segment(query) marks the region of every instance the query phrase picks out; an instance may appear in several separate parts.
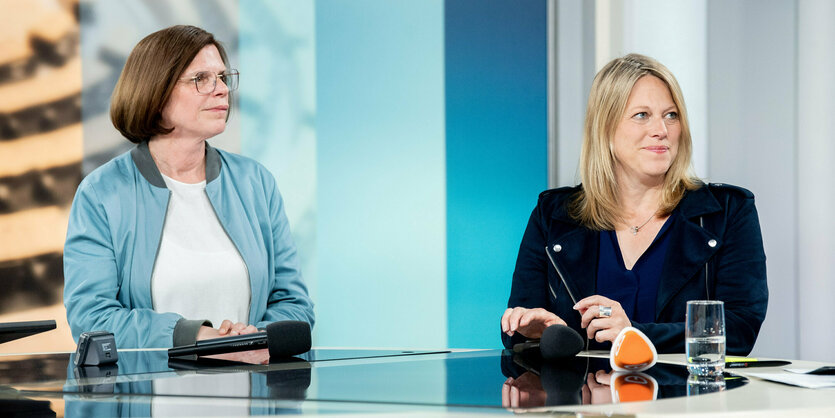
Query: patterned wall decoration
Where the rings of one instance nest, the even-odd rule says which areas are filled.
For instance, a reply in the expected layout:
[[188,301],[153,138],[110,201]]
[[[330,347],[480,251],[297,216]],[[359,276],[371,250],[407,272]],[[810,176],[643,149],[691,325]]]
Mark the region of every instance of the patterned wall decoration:
[[61,297],[63,285],[62,249],[65,236],[69,209],[76,188],[82,178],[81,167],[83,155],[81,115],[81,61],[79,50],[78,1],[55,1],[32,2],[3,1],[0,7],[3,11],[0,21],[0,144],[0,282],[3,290],[0,294],[0,321],[54,319],[59,323],[58,330],[0,345],[0,352],[22,352],[31,347],[41,349],[73,349]]

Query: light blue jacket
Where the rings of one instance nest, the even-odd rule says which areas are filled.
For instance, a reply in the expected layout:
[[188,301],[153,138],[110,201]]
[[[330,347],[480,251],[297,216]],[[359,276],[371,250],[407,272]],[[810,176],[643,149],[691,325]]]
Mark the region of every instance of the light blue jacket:
[[[81,183],[73,200],[64,252],[64,302],[73,337],[77,342],[80,332],[102,330],[114,333],[118,348],[149,347],[171,347],[174,327],[182,317],[176,313],[155,312],[151,289],[151,279],[164,225],[170,194],[145,142],[93,171]],[[276,320],[299,320],[314,324],[313,306],[300,273],[298,259],[281,198],[273,177],[269,171],[251,159],[212,148],[206,143],[206,193],[223,227],[243,258],[248,271],[251,293],[248,322],[260,328]],[[182,297],[201,297],[201,289],[194,289],[194,293]]]

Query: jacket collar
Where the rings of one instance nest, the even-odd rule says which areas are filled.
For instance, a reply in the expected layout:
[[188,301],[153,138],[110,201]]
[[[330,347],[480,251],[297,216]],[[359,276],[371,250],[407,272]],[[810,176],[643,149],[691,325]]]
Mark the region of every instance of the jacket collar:
[[[675,257],[669,252],[662,268],[662,280],[659,286],[656,304],[656,316],[658,317],[675,295],[704,265],[723,244],[717,236],[703,228],[694,218],[721,211],[720,204],[709,190],[706,184],[698,189],[686,192],[677,208],[679,218],[675,220],[670,230],[670,248],[681,249],[674,251]],[[562,232],[548,240],[548,252],[558,247],[560,251],[551,253],[573,294],[579,299],[592,295],[595,290],[598,250],[598,232],[585,228],[568,215],[565,203],[554,208],[551,217],[557,221],[568,224],[567,228],[559,228]],[[713,246],[708,245],[712,240]]]
[[[138,170],[147,181],[154,186],[161,188],[167,188],[160,172],[150,153],[148,145],[148,141],[143,141],[131,150],[131,156]],[[206,164],[206,180],[207,184],[219,177],[221,164],[219,152],[211,146],[208,142],[205,142]]]
[[[709,185],[705,185],[693,191],[687,191],[678,206],[679,213],[686,219],[691,219],[700,216],[720,211],[721,207],[719,203],[713,195],[708,189]],[[581,226],[567,213],[567,205],[563,204],[557,206],[551,214],[551,218],[564,222]],[[571,190],[569,199],[573,199],[575,193],[583,187],[580,185]]]
[[697,189],[692,191],[687,191],[679,204],[679,210],[681,215],[686,219],[692,219],[704,215],[721,211],[721,206],[714,196],[709,190],[707,183]]

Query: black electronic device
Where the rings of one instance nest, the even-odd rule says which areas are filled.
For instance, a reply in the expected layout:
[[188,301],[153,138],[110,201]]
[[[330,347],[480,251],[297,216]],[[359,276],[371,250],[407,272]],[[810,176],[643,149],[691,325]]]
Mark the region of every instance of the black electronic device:
[[12,322],[0,323],[0,344],[39,333],[55,329],[57,323],[53,320],[41,320],[39,321],[34,321]]
[[268,348],[271,358],[289,357],[309,351],[311,347],[311,334],[310,325],[303,321],[278,321],[268,325],[265,332],[203,340],[198,341],[191,345],[175,347],[168,350],[169,357],[178,357],[195,355],[202,356],[222,354]]
[[559,324],[555,324],[548,327],[544,330],[540,339],[535,341],[531,341],[514,345],[512,350],[516,353],[521,353],[529,350],[536,349],[540,352],[543,359],[548,360],[557,360],[569,358],[576,356],[584,347],[584,339],[578,332],[567,326]]
[[82,333],[79,338],[74,360],[75,366],[98,366],[116,363],[118,359],[118,355],[114,335],[106,331],[93,331]]

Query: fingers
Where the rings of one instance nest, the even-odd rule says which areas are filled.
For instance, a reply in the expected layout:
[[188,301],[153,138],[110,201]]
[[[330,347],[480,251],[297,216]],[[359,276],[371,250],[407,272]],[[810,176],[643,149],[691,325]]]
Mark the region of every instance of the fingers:
[[500,322],[501,328],[503,333],[508,333],[508,335],[512,335],[513,334],[509,333],[510,329],[509,318],[513,310],[513,308],[509,308],[507,309],[506,309],[501,318]]
[[586,384],[591,391],[593,391],[601,386],[598,382],[595,377],[595,374],[589,373],[588,372]]
[[535,321],[544,322],[548,319],[546,314],[542,310],[536,309],[530,309],[525,312],[520,318],[519,323],[519,327],[526,327]]
[[577,310],[583,315],[586,311],[586,310],[593,306],[597,306],[601,305],[606,306],[614,306],[617,304],[619,307],[619,303],[603,296],[597,295],[593,295],[579,301],[574,305],[573,309]]
[[510,392],[511,385],[513,384],[513,378],[509,377],[502,386],[502,405],[505,409],[511,407]]
[[591,392],[587,384],[582,385],[582,404],[585,405],[591,404]]
[[602,343],[608,341],[613,343],[619,333],[621,328],[610,328],[605,330],[600,331],[595,334],[595,340]]
[[259,331],[252,325],[247,325],[249,324],[239,322],[232,325],[230,332],[230,335],[241,335],[248,334]]
[[558,324],[567,325],[564,321],[552,312],[542,308],[531,308],[516,307],[506,309],[501,319],[502,331],[511,337],[518,332],[528,338],[539,338],[544,329],[551,325]]
[[227,335],[230,331],[232,327],[233,323],[232,321],[228,320],[223,320],[219,328],[218,329],[219,334],[222,335]]
[[[610,389],[609,385],[598,381],[597,377],[595,376],[601,373],[596,374],[588,373],[586,386],[587,385],[589,392],[590,403],[592,404],[611,403]],[[584,395],[584,404],[586,400]]]
[[516,307],[514,308],[508,308],[505,312],[502,317],[502,331],[506,333],[507,335],[512,336],[514,335],[518,328],[520,319],[528,309],[520,307]]
[[588,324],[586,328],[587,334],[587,339],[594,339],[595,335],[598,331],[606,329],[610,327],[612,322],[611,318],[594,318]]
[[527,310],[526,308],[516,307],[511,312],[508,320],[509,324],[509,331],[510,331],[509,335],[513,335],[517,330],[520,324],[521,318]]
[[599,305],[593,305],[585,310],[582,314],[581,321],[581,328],[587,328],[592,320],[597,319],[599,312]]
[[218,333],[222,336],[233,336],[246,334],[253,333],[259,331],[253,325],[249,325],[245,323],[238,322],[234,323],[230,320],[224,320],[218,329]]
[[[599,342],[613,341],[617,335],[624,327],[631,326],[631,322],[621,306],[618,302],[599,295],[593,295],[578,302],[574,307],[581,315],[581,327],[586,329],[588,339],[594,339]],[[606,306],[611,307],[611,317],[599,317],[600,306]]]
[[611,379],[613,372],[608,372],[608,373],[603,370],[599,370],[595,373],[595,377],[596,381],[603,385],[611,386]]

